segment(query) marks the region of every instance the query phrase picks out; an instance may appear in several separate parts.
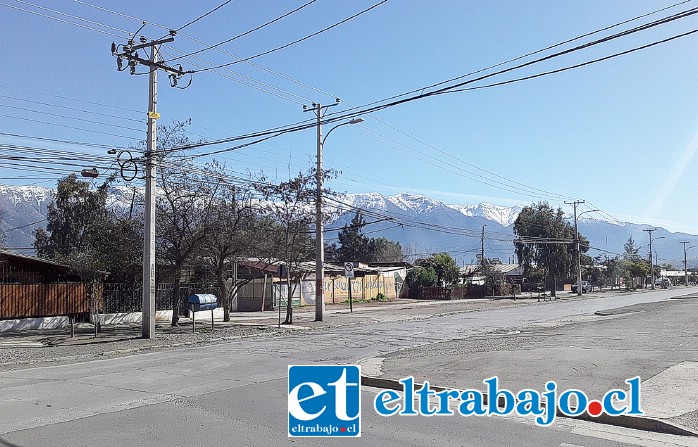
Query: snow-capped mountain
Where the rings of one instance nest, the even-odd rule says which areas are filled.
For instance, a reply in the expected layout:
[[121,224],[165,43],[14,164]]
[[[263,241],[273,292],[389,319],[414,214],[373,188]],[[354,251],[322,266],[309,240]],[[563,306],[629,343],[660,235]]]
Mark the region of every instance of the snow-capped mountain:
[[[512,225],[522,208],[518,206],[508,207],[484,203],[473,205],[448,205],[425,196],[404,193],[391,196],[386,196],[376,193],[348,194],[327,198],[325,202],[327,214],[337,216],[331,227],[338,228],[350,222],[358,209],[365,210],[364,219],[367,224],[362,231],[370,237],[382,237],[399,242],[406,253],[415,257],[426,256],[435,252],[450,252],[460,264],[476,262],[476,255],[482,251],[482,236],[484,231],[486,257],[498,257],[503,263],[513,259],[514,250]],[[45,227],[47,207],[55,195],[51,189],[33,186],[0,186],[0,226],[7,234],[6,246],[12,248],[32,247],[34,228]],[[595,256],[606,253],[609,257],[623,252],[623,245],[631,236],[642,251],[646,251],[647,234],[643,230],[648,226],[623,222],[614,222],[585,218],[579,221],[579,231],[590,241],[593,248],[588,254]],[[682,268],[683,260],[681,240],[698,239],[698,236],[669,232],[660,228],[653,234],[658,240],[653,244],[661,263],[670,262]],[[108,205],[140,213],[142,191],[134,191],[132,187],[118,187],[110,190]],[[325,237],[329,244],[336,241],[336,230],[330,230]]]
[[509,226],[513,224],[518,216],[523,207],[519,206],[515,206],[509,207],[501,206],[485,203],[481,203],[476,205],[447,205],[450,207],[460,212],[464,215],[470,217],[480,217],[497,222],[504,226]]
[[37,186],[8,186],[0,185],[0,228],[6,233],[6,246],[19,248],[32,247],[34,239],[33,232],[36,227],[45,227],[45,221],[48,205],[53,199],[55,193],[50,189]]
[[339,196],[336,200],[328,200],[327,205],[330,211],[343,212],[356,208],[376,210],[381,210],[396,209],[420,215],[427,214],[438,208],[443,207],[444,204],[425,196],[409,194],[404,193],[391,196],[384,196],[378,193],[367,193],[365,194],[347,194]]

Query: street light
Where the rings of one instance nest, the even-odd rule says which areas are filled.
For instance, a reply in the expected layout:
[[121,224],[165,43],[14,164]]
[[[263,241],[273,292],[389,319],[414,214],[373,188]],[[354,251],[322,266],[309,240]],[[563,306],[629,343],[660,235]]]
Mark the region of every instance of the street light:
[[577,215],[576,212],[576,205],[575,207],[575,236],[577,256],[577,295],[582,297],[582,287],[581,264],[581,253],[579,239],[579,235],[577,221],[583,214],[600,211],[597,209],[585,211]]
[[695,248],[698,246],[693,246],[686,248],[685,249],[685,244],[684,247],[684,256],[685,272],[686,286],[688,286],[688,275],[686,261],[686,252],[691,249]]
[[682,241],[679,243],[683,244],[684,254],[684,264],[685,282],[685,286],[688,287],[688,283],[687,262],[687,251],[686,244],[690,243],[690,241]]
[[[654,268],[654,264],[652,256],[652,241],[655,240],[661,239],[665,239],[667,237],[662,236],[654,238],[651,237],[651,232],[649,233],[650,237],[650,254],[651,276],[651,289],[655,291],[655,281]],[[654,257],[658,258],[658,255]]]
[[324,303],[324,246],[322,200],[323,178],[323,169],[322,158],[324,142],[332,131],[341,126],[357,124],[365,121],[361,118],[355,118],[349,121],[336,125],[328,131],[324,138],[322,138],[322,109],[330,106],[314,105],[313,109],[306,109],[316,111],[317,123],[317,151],[316,182],[317,186],[316,193],[316,265],[315,272],[316,276],[315,293],[315,321],[323,321],[325,308]]
[[96,167],[94,167],[90,169],[86,168],[81,170],[81,175],[82,177],[91,178],[96,178],[99,176],[99,172]]

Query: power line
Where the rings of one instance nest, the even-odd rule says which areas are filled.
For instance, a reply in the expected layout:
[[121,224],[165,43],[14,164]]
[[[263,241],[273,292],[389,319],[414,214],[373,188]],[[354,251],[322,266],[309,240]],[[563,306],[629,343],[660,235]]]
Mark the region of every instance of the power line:
[[[588,43],[512,67],[475,78],[457,84],[377,106],[370,106],[384,101],[369,103],[370,107],[361,106],[355,107],[331,114],[323,120],[323,124],[327,124],[356,117],[365,114],[370,113],[428,97],[447,93],[464,91],[460,87],[495,76],[519,69],[554,58],[594,46],[630,34],[698,13],[698,8],[694,8],[664,19]],[[663,39],[640,47],[582,63],[576,64],[553,71],[536,74],[521,79],[529,79],[570,69],[606,60],[624,54],[667,42],[694,33],[692,32],[680,34],[667,39]],[[225,139],[183,146],[177,149],[189,149],[206,145],[220,144],[241,139],[239,136]],[[297,125],[285,126],[285,132],[304,130],[309,126]],[[277,128],[266,131],[258,132],[257,135],[264,133],[266,134],[277,131],[281,128]],[[312,126],[311,120],[305,122]]]
[[685,0],[629,19],[586,33],[577,36],[549,46],[492,65],[430,85],[414,89],[409,91],[367,104],[361,107],[366,107],[420,92],[453,82],[518,61],[544,52],[594,35],[632,22],[674,8],[683,4],[691,2],[693,0]]
[[117,137],[138,141],[143,140],[140,138],[131,137],[123,135],[115,134],[77,127],[54,123],[22,117],[15,116],[6,114],[0,114],[0,116],[15,119],[31,122],[61,127],[70,129],[99,134]]
[[[419,151],[389,138],[376,132],[371,131],[387,139],[393,143],[398,144],[420,155],[411,155],[424,162],[456,175],[490,186],[513,193],[522,194],[526,193],[545,197],[559,199],[568,197],[557,194],[546,192],[523,184],[519,182],[514,182],[499,176],[496,176],[515,184],[513,186],[504,182],[489,178],[481,174],[465,169],[459,168],[433,155],[423,153]],[[390,145],[375,138],[374,139],[394,149],[404,153],[398,146]],[[470,166],[474,166],[454,156],[449,157]],[[445,152],[434,147],[435,150],[441,153],[446,154]],[[530,191],[522,191],[521,186],[529,190]],[[357,132],[362,132],[358,129]],[[546,194],[541,196],[541,193]]]
[[185,24],[177,29],[175,30],[178,32],[187,27],[206,17],[226,5],[230,3],[232,0],[226,0],[221,4],[217,6],[211,10]]
[[383,0],[378,3],[334,24],[299,39],[260,53],[231,62],[197,70],[186,71],[187,74],[191,74],[200,72],[213,70],[248,61],[266,55],[273,53],[309,39],[330,30],[343,24],[361,15],[370,11],[387,2],[389,0]]
[[[194,55],[206,51],[217,48],[222,45],[226,44],[245,36],[257,31],[261,29],[285,18],[301,10],[318,0],[310,0],[310,1],[272,20],[233,37],[212,45],[210,45],[204,48],[169,60],[169,62]],[[177,31],[181,31],[180,27]]]
[[[634,17],[634,18],[620,22],[610,26],[605,27],[595,31],[588,33],[582,35],[542,49],[527,54],[493,66],[485,68],[461,77],[446,81],[442,81],[442,83],[434,84],[432,86],[436,86],[464,77],[499,66],[542,52],[580,39],[601,32],[639,19],[645,17],[658,13],[688,2],[689,0],[681,2],[653,11],[649,13]],[[119,15],[130,18],[134,20],[142,20],[137,18],[120,13],[108,10],[104,8],[98,7],[76,0],[77,3],[80,3],[103,10]],[[278,73],[257,65],[253,64],[259,68],[264,69],[282,77],[289,79],[289,78]],[[291,79],[293,81],[308,88],[312,88],[312,87],[295,80]],[[233,150],[240,148],[236,146],[236,147],[228,149]],[[412,91],[414,92],[422,90],[423,88]],[[489,174],[497,176],[498,175],[493,173],[489,172]],[[250,145],[248,144],[242,146],[245,147]],[[511,180],[503,178],[507,181],[511,181]],[[548,194],[547,191],[541,191]],[[217,151],[215,152],[219,153],[222,151]],[[461,162],[468,163],[461,160]],[[443,152],[443,153],[448,155],[447,153]],[[563,198],[565,196],[559,196]],[[322,92],[328,94],[330,93]],[[192,39],[196,41],[196,39]]]
[[[152,25],[165,30],[170,30],[171,28],[151,21],[147,21],[140,18],[109,9],[80,0],[72,0],[79,4],[122,17],[139,22],[139,23],[146,22]],[[334,98],[337,95],[332,95],[288,76],[250,61],[246,61],[247,64],[261,70],[265,71],[274,75],[290,81],[294,83]],[[182,33],[182,36],[202,45],[210,46],[211,44],[186,34]],[[217,51],[237,59],[240,59],[240,57],[228,51],[218,48]],[[201,60],[211,66],[213,63]],[[307,98],[303,98],[308,102],[311,102]]]
[[143,113],[143,111],[112,105],[89,101],[79,99],[41,92],[17,88],[4,85],[0,85],[0,89],[1,88],[18,91],[25,93],[37,94],[39,95],[76,102],[104,107],[112,109],[117,109],[131,112],[141,114]]
[[47,221],[47,218],[44,218],[37,221],[32,222],[24,225],[18,226],[4,230],[6,233],[12,231],[28,227]]
[[[236,79],[231,76],[221,72],[220,70],[216,70],[214,73],[224,78],[247,86],[263,92],[297,104],[304,104],[311,101],[308,99],[269,84],[255,79],[238,72],[233,71],[227,68],[222,69],[222,70],[233,75],[242,79]],[[204,60],[196,56],[192,58],[199,61],[206,65],[197,64],[189,62],[193,65],[202,68],[212,64],[212,62]],[[302,101],[295,100],[288,97],[287,96],[298,98]],[[169,58],[170,62],[180,58]],[[264,88],[253,84],[254,83],[258,84],[266,88]],[[251,82],[246,82],[242,80],[245,79]],[[168,54],[168,52],[161,52],[164,54]],[[179,50],[175,50],[173,51],[182,52]]]
[[39,114],[46,115],[54,117],[74,120],[78,120],[82,122],[94,124],[116,128],[138,132],[143,132],[143,129],[137,129],[130,127],[109,123],[100,122],[78,117],[74,117],[60,114],[21,107],[4,104],[0,104],[0,107]]
[[[114,33],[82,24],[55,17],[35,11],[33,11],[22,8],[4,3],[0,3],[0,6],[8,7],[13,9],[43,17],[60,22],[68,24],[93,31],[112,36],[122,38],[125,36]],[[49,9],[47,8],[41,8],[44,9]]]
[[128,118],[121,116],[103,113],[61,105],[38,101],[31,100],[24,98],[20,98],[4,95],[0,95],[0,98],[8,99],[18,101],[39,105],[58,108],[96,115],[112,118],[133,122],[140,123],[145,123],[145,121],[132,118]]
[[34,136],[30,136],[19,134],[0,132],[0,135],[13,137],[20,138],[54,142],[58,143],[62,143],[84,147],[91,147],[103,149],[129,149],[126,147],[122,147],[113,145],[109,145],[94,143],[79,142],[67,140],[55,139],[44,137]]
[[683,33],[638,47],[623,51],[599,58],[573,65],[532,75],[495,83],[479,86],[470,87],[458,89],[450,89],[447,91],[436,93],[439,94],[456,93],[471,90],[476,90],[494,87],[501,86],[554,74],[560,73],[611,59],[655,46],[697,33],[698,29]]

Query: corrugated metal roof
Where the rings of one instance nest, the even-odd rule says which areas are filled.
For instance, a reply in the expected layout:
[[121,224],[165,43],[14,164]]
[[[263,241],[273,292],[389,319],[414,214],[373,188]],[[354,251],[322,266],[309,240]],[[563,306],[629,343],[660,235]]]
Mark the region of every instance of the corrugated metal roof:
[[69,266],[52,261],[45,259],[33,256],[27,255],[12,251],[3,249],[0,249],[0,255],[11,258],[21,259],[33,262],[51,265],[57,267],[68,269],[70,268]]

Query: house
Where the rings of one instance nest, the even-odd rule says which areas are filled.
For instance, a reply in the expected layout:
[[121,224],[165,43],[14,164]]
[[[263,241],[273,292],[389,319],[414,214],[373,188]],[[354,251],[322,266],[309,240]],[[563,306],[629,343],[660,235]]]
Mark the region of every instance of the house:
[[80,278],[67,266],[43,259],[6,250],[0,250],[0,319],[14,319],[59,316],[73,316],[90,313],[90,300],[87,285],[80,282]]
[[[405,296],[407,288],[404,284],[409,263],[380,263],[370,264],[356,263],[354,270],[355,277],[351,279],[345,277],[344,265],[327,262],[324,266],[324,290],[323,295],[325,303],[340,303],[348,301],[350,285],[353,300],[373,299],[380,295],[390,300]],[[284,279],[279,276],[280,261],[262,261],[254,259],[238,260],[236,276],[239,284],[235,309],[239,311],[249,311],[270,310],[278,305],[284,306],[289,293]],[[292,282],[292,305],[314,305],[316,296],[315,291],[315,262],[309,261],[298,264],[294,276],[301,278]]]
[[[515,284],[521,284],[523,280],[523,267],[518,264],[512,264],[492,263],[487,266],[487,273],[494,274],[495,277],[504,279],[506,283]],[[460,270],[464,280],[464,284],[469,285],[484,285],[487,277],[483,272],[482,264],[471,264],[469,265],[464,265]]]

